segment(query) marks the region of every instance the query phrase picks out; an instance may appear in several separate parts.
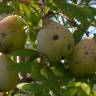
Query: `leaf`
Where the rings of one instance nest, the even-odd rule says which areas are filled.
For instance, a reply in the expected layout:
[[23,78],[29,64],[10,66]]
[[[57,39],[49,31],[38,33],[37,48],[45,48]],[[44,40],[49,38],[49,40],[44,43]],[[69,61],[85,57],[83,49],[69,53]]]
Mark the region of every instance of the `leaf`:
[[80,43],[80,39],[81,40],[84,33],[84,31],[78,30],[73,33],[75,43],[76,45],[79,41]]
[[68,82],[72,81],[74,77],[74,73],[73,75],[72,72],[68,69],[66,69],[64,65],[59,62],[55,63],[53,65],[56,69],[56,71],[57,69],[60,73],[59,77],[61,74],[61,78],[60,76],[59,79],[61,85],[65,85],[69,83]]
[[61,92],[60,91],[60,85],[58,81],[58,80],[53,73],[49,68],[45,68],[46,79],[45,84],[51,91],[52,89],[52,91],[56,96],[60,96]]
[[71,0],[75,3],[77,3],[77,0]]
[[36,80],[43,80],[44,78],[41,74],[40,72],[43,67],[43,65],[39,63],[34,62],[32,65],[31,72],[30,72],[33,79]]
[[[82,92],[83,94],[86,94],[86,95],[84,95],[84,96],[89,96],[90,95],[90,88],[88,84],[83,82],[78,82],[76,84],[77,87],[82,90],[81,91],[84,91]],[[82,93],[80,92],[80,93]],[[79,87],[78,86],[79,86]],[[80,90],[79,90],[80,91]],[[82,96],[83,96],[83,95]]]
[[88,7],[81,7],[77,5],[68,3],[66,1],[60,0],[62,1],[57,0],[53,0],[54,2],[57,6],[58,7],[62,10],[64,14],[68,16],[70,19],[74,19],[75,18],[79,21],[84,25],[88,23],[88,19],[92,20],[93,21],[94,21],[94,17],[91,11]]
[[94,33],[94,38],[96,41],[96,33]]
[[21,13],[26,15],[28,19],[29,16],[30,18],[30,11],[26,5],[24,4],[19,4],[19,6]]
[[[57,8],[56,4],[54,4],[53,0],[49,0],[47,2],[46,0],[46,5],[49,9],[50,12],[51,10],[51,12],[55,10],[55,11],[59,9]],[[46,11],[46,13],[47,13],[47,12]]]
[[33,28],[29,30],[29,37],[32,42],[35,42],[36,40],[37,35],[37,31]]
[[51,67],[52,72],[53,72],[56,77],[60,77],[63,76],[62,72],[61,72],[54,67]]
[[11,0],[11,1],[9,5],[14,8],[14,12],[15,11],[19,10],[19,2],[16,0]]
[[0,14],[5,13],[10,13],[14,11],[14,8],[4,3],[0,3]]
[[31,49],[21,49],[17,50],[9,54],[11,56],[30,56],[31,58],[31,60],[33,60],[39,56],[39,52],[37,50]]
[[[19,94],[14,94],[14,96],[30,96],[32,94],[21,94],[17,93]],[[11,96],[10,94],[9,96]]]
[[8,68],[10,70],[12,70],[18,72],[22,72],[27,73],[31,71],[32,66],[32,62],[26,62],[22,63],[14,63],[9,65]]
[[[94,88],[93,87],[96,83],[96,74],[94,74],[89,77],[91,78],[88,78],[89,80],[88,84],[90,85],[90,88]],[[92,91],[92,90],[91,89],[91,91]]]
[[85,1],[87,4],[91,2],[91,0],[85,0]]
[[91,95],[87,95],[81,87],[77,87],[77,94],[75,95],[79,96],[77,95],[82,96],[89,96]]
[[33,48],[37,48],[37,46],[36,42],[38,33],[40,29],[40,26],[38,24],[37,26],[34,25],[30,26],[29,33],[29,35],[28,33],[30,42],[31,43]]
[[36,26],[37,25],[38,27],[38,24],[41,18],[41,16],[39,16],[39,15],[32,12],[30,14],[30,20],[32,23],[32,24]]
[[79,27],[73,34],[75,42],[76,45],[78,42],[81,42],[79,41],[83,38],[82,37],[86,31],[89,26],[89,25],[85,26],[79,26]]
[[19,88],[25,91],[25,92],[30,93],[30,95],[34,94],[36,96],[51,96],[49,94],[49,90],[45,88],[47,87],[45,86],[44,86],[41,84],[34,83],[30,83],[28,84],[22,84],[21,88]]
[[[94,16],[96,16],[96,8],[89,7],[89,8]],[[95,20],[96,22],[96,19]]]
[[74,88],[70,88],[64,91],[63,92],[63,96],[75,96],[76,92],[76,89]]
[[29,38],[33,48],[36,48],[37,47],[35,42],[36,42],[37,37],[37,33],[38,33],[36,29],[35,30],[33,26],[29,31]]
[[32,92],[34,95],[34,93],[38,93],[38,96],[42,91],[42,86],[41,86],[38,84],[32,83],[34,84],[25,84],[23,87],[23,89],[29,92]]

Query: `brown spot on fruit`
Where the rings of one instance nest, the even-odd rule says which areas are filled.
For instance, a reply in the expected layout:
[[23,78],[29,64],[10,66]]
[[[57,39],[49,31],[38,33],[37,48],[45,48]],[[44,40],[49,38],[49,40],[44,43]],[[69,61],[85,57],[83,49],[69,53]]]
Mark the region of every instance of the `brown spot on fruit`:
[[58,35],[54,35],[53,38],[53,40],[58,40],[59,38],[59,36]]
[[84,53],[87,55],[90,53],[86,52]]
[[72,49],[71,48],[70,43],[68,46],[68,50]]

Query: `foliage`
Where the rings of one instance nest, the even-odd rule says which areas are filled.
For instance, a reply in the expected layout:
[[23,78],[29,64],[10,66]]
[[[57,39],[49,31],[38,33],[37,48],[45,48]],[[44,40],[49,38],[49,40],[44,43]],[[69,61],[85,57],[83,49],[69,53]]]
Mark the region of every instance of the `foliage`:
[[[70,28],[73,29],[72,32],[74,36],[75,42],[76,43],[77,43],[81,40],[83,35],[86,34],[88,37],[89,35],[88,33],[87,35],[88,29],[91,25],[92,26],[96,27],[96,8],[90,6],[92,2],[90,1],[92,0],[68,0],[71,2],[67,2],[67,0],[29,0],[31,1],[27,3],[20,3],[19,0],[9,0],[5,2],[3,2],[4,0],[0,3],[0,11],[1,17],[3,13],[7,15],[12,14],[17,14],[23,17],[26,22],[26,24],[25,28],[28,35],[27,41],[26,44],[26,48],[21,50],[17,50],[14,52],[9,54],[9,55],[14,61],[14,64],[8,67],[10,71],[11,70],[15,70],[15,71],[20,73],[21,72],[25,74],[30,73],[30,74],[32,78],[32,82],[28,82],[27,80],[24,82],[19,84],[18,87],[19,91],[15,91],[15,96],[22,96],[19,94],[24,94],[27,96],[96,96],[96,90],[94,90],[96,87],[94,87],[96,82],[96,78],[95,74],[90,76],[86,76],[80,77],[73,74],[67,67],[67,62],[61,63],[63,62],[53,62],[55,63],[49,62],[45,62],[41,55],[38,51],[36,41],[36,37],[38,33],[42,26],[44,26],[45,20],[46,18],[50,18],[50,17],[54,18],[58,21],[63,22],[63,25],[70,29]],[[23,61],[19,62],[18,65],[15,61],[16,61],[16,56],[20,56],[23,57]],[[12,92],[7,93],[10,94],[7,96],[11,96]],[[96,33],[93,37],[95,38]],[[95,2],[96,4],[95,0],[93,3]],[[61,18],[61,19],[58,18],[62,17]]]

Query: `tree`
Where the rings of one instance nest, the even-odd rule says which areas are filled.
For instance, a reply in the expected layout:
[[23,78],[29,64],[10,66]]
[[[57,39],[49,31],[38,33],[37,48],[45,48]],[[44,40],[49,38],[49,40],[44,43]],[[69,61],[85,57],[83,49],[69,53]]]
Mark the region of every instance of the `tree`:
[[[96,94],[95,86],[96,80],[96,75],[95,73],[90,75],[79,76],[71,72],[71,71],[68,67],[68,63],[66,59],[64,58],[61,62],[59,61],[53,62],[47,59],[46,61],[46,56],[41,54],[38,49],[37,43],[36,43],[39,30],[46,25],[48,19],[50,18],[64,26],[69,30],[70,30],[74,38],[75,44],[75,45],[81,41],[82,37],[90,37],[94,39],[95,41],[96,35],[96,34],[91,32],[92,28],[96,29],[96,0],[31,0],[27,2],[27,0],[2,0],[0,3],[0,18],[2,19],[11,14],[19,15],[23,18],[25,22],[25,26],[24,28],[27,34],[27,40],[24,49],[19,49],[7,55],[11,56],[10,57],[14,62],[15,63],[8,67],[9,70],[14,70],[18,73],[20,74],[21,82],[17,85],[17,89],[11,91],[5,94],[9,95],[7,96],[12,96],[13,93],[16,96],[20,96],[20,94],[28,94],[25,96],[95,96]],[[17,58],[19,55],[19,59]]]

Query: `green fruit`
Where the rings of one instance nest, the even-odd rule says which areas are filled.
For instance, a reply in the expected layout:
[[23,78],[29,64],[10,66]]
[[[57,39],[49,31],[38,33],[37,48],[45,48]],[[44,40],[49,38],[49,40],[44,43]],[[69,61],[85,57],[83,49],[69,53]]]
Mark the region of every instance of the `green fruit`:
[[72,35],[68,29],[52,20],[49,20],[47,23],[47,24],[43,29],[39,31],[37,38],[37,45],[40,52],[40,53],[46,57],[51,61],[57,61],[63,59],[61,58],[66,59],[68,57],[72,50],[74,46],[74,40]]
[[9,70],[8,71],[8,67],[7,69],[8,65],[12,64],[12,61],[11,60],[7,55],[3,54],[0,53],[0,92],[4,92],[9,91],[15,88],[19,81],[19,79],[18,74],[13,71]]
[[25,26],[23,26],[24,24],[24,20],[19,16],[15,15],[11,15],[6,17],[0,21],[0,51],[5,53],[9,53],[17,49],[25,48],[24,47],[26,39],[26,35],[25,31],[23,27]]
[[70,57],[69,62],[69,67],[71,70],[73,72],[78,75],[93,74],[96,70],[96,44],[95,40],[94,40],[90,38],[88,39],[89,38],[85,39],[79,42],[75,47]]

